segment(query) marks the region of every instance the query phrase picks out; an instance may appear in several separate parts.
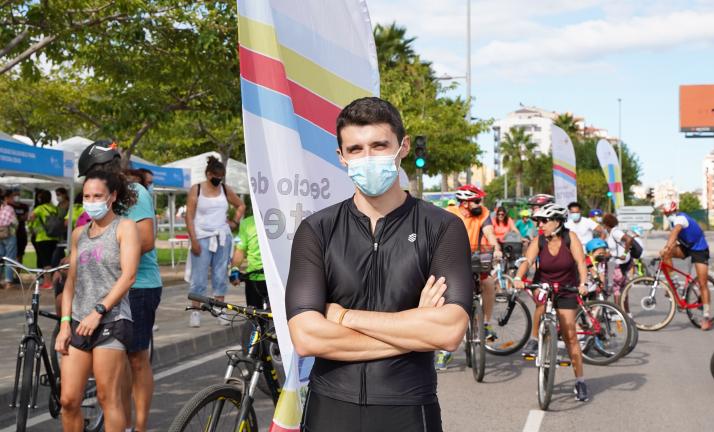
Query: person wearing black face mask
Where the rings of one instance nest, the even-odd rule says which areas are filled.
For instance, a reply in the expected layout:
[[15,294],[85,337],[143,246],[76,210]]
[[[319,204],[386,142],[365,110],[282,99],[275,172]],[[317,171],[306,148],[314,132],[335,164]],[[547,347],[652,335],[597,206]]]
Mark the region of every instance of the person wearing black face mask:
[[[232,189],[223,183],[226,172],[225,166],[215,156],[209,156],[205,173],[207,180],[192,187],[188,195],[187,204],[186,223],[191,241],[191,252],[187,266],[190,282],[189,292],[204,295],[208,284],[208,269],[211,268],[211,280],[213,295],[217,300],[222,301],[228,288],[228,269],[232,240],[231,227],[227,218],[229,204],[234,206],[236,210],[233,223],[237,223],[245,212],[245,205]],[[188,324],[192,327],[200,327],[200,313],[193,310]],[[219,323],[223,325],[231,325],[229,320],[219,317]],[[199,307],[198,303],[194,302],[193,307]]]
[[[447,211],[456,215],[464,222],[468,235],[472,254],[481,250],[493,248],[493,257],[494,261],[500,260],[502,256],[500,245],[494,232],[489,210],[481,204],[486,193],[474,185],[465,185],[458,188],[455,195],[460,205],[447,207]],[[483,273],[479,275],[482,293],[484,312],[484,325],[488,341],[495,341],[497,336],[490,324],[495,298],[495,285],[494,280],[489,273]],[[437,353],[436,368],[441,370],[446,369],[447,365],[451,358],[451,353],[443,351]]]

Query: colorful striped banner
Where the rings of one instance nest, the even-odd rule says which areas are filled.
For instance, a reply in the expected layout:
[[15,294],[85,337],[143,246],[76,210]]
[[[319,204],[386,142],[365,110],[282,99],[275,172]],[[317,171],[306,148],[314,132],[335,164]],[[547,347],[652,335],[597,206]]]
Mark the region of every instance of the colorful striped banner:
[[241,74],[241,91],[248,172],[251,178],[251,195],[270,299],[286,377],[270,430],[274,432],[294,432],[299,430],[304,394],[313,358],[301,358],[294,352],[287,325],[284,298],[293,235],[302,219],[311,213],[345,199],[354,192],[354,187],[337,157],[336,118],[342,108],[354,99],[379,95],[379,78],[374,40],[365,0],[324,1],[320,0],[238,0],[239,51]]
[[624,206],[624,193],[622,181],[622,174],[617,154],[611,144],[606,139],[601,139],[597,145],[596,152],[608,185],[608,189],[612,194],[611,198],[615,209]]
[[577,192],[576,163],[574,149],[571,141],[567,134],[559,127],[553,125],[551,136],[553,163],[554,192],[555,198],[557,203],[564,205],[577,201]]

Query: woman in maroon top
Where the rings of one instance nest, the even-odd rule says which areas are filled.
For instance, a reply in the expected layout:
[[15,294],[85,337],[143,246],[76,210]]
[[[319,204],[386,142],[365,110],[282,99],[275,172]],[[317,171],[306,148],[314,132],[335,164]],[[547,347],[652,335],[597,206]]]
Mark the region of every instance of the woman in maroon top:
[[[536,211],[533,216],[543,233],[536,241],[531,241],[525,256],[527,260],[520,267],[514,280],[514,286],[518,289],[525,287],[521,279],[535,262],[539,262],[534,281],[538,283],[558,284],[563,287],[577,287],[581,295],[587,294],[585,283],[587,276],[583,247],[575,234],[567,230],[563,225],[567,220],[567,209],[557,204],[547,204]],[[576,379],[575,392],[577,401],[588,401],[587,387],[584,382],[582,354],[577,338],[575,317],[578,305],[576,293],[562,292],[555,295],[554,305],[557,310],[561,335],[566,345],[572,364]],[[534,355],[538,349],[537,334],[538,326],[534,324],[532,336],[524,348],[524,355]],[[537,304],[534,316],[534,323],[539,323],[545,304]],[[535,294],[539,299],[537,290]]]

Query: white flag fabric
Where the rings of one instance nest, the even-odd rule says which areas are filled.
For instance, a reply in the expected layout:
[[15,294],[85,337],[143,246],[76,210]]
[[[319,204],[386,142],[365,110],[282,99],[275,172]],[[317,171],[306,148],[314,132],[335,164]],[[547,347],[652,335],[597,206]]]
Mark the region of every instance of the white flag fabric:
[[622,171],[617,154],[611,144],[606,139],[601,139],[598,143],[596,148],[597,156],[606,179],[611,196],[614,208],[617,209],[624,206],[624,195],[622,181]]
[[379,77],[375,45],[365,0],[239,0],[239,46],[244,129],[247,165],[251,183],[251,196],[270,299],[286,378],[270,431],[298,431],[305,387],[312,360],[299,358],[294,352],[287,326],[284,298],[293,236],[302,219],[315,211],[348,198],[355,190],[336,154],[335,121],[341,109],[355,98],[379,95]]
[[576,163],[575,154],[572,142],[566,132],[557,126],[553,126],[551,138],[552,146],[554,192],[556,203],[566,205],[577,200]]

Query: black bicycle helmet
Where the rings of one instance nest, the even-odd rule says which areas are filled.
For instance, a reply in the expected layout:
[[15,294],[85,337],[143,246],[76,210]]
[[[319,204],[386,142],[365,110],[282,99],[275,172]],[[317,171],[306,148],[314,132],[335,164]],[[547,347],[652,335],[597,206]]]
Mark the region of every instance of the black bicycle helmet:
[[78,172],[79,176],[85,176],[93,166],[109,162],[116,158],[120,158],[120,154],[116,149],[116,144],[109,140],[100,140],[94,142],[84,149],[78,161]]

